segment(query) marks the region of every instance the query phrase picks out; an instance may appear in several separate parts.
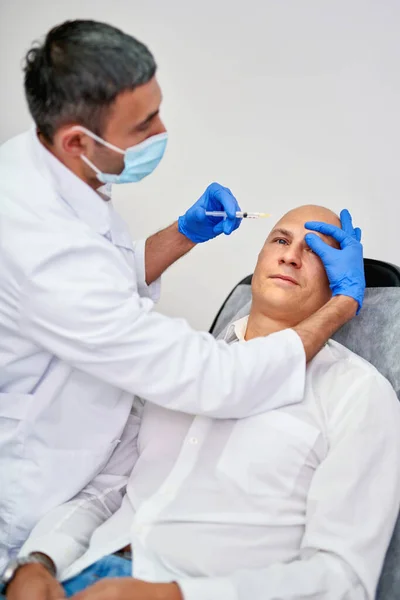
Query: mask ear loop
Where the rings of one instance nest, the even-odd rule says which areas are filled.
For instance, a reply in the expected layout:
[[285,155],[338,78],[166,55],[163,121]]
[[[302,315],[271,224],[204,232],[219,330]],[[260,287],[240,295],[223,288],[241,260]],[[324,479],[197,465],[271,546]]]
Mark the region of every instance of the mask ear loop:
[[125,154],[125,150],[123,150],[116,146],[104,140],[99,136],[82,126],[78,125],[72,128],[72,130],[78,130],[83,132],[96,141],[109,148],[121,154]]
[[83,154],[81,154],[80,157],[88,166],[92,168],[93,171],[97,174],[101,174],[101,171]]
[[[83,132],[96,141],[109,148],[110,149],[115,151],[121,154],[125,155],[125,151],[104,140],[99,136],[82,126],[78,125],[72,128],[72,131],[77,130]],[[88,166],[92,168],[97,175],[102,173],[101,170],[96,167],[88,158],[88,157],[81,153],[80,157]]]

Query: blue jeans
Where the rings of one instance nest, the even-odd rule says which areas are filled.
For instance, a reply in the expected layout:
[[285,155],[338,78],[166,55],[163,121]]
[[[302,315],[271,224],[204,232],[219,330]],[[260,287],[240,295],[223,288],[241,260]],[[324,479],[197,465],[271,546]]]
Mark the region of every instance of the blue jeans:
[[69,598],[80,591],[85,589],[96,582],[100,579],[110,577],[132,577],[132,561],[122,557],[114,555],[103,557],[103,558],[86,569],[76,576],[64,582],[63,585],[67,598]]

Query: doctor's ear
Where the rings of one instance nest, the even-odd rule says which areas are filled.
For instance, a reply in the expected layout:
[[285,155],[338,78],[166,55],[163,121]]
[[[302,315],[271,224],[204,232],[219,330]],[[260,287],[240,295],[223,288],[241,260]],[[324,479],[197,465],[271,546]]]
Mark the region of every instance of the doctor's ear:
[[95,144],[94,140],[89,137],[86,133],[70,125],[67,125],[59,128],[54,135],[53,144],[57,153],[67,155],[72,158],[78,158],[83,154],[91,154],[92,148]]

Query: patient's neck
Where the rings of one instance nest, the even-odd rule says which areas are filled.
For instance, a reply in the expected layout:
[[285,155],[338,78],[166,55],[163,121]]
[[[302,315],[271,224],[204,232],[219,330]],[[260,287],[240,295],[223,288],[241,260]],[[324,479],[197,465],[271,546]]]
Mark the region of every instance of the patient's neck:
[[280,320],[272,318],[264,314],[256,308],[252,307],[248,320],[245,336],[245,340],[247,341],[257,337],[262,337],[294,326],[296,323],[285,320]]

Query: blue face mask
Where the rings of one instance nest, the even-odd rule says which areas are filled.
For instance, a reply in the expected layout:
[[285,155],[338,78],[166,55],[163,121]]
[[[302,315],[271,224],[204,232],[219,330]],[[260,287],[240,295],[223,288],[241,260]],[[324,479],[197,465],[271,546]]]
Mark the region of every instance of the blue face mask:
[[124,169],[119,175],[101,172],[85,155],[81,155],[82,160],[94,170],[100,182],[113,184],[138,182],[153,172],[160,162],[164,154],[166,148],[168,137],[167,132],[162,133],[151,137],[136,145],[124,150],[117,147],[104,140],[89,130],[80,126],[76,126],[75,129],[79,129],[103,145],[119,153],[124,155]]

